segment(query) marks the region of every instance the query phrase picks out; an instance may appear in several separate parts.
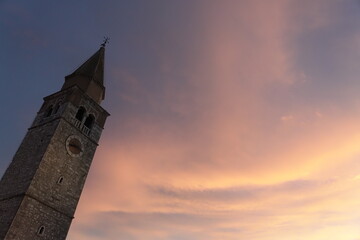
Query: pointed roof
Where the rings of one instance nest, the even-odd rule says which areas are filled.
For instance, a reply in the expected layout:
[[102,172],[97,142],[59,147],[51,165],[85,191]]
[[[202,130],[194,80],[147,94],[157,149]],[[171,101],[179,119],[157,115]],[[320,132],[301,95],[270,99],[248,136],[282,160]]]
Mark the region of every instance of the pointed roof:
[[85,62],[77,69],[71,74],[66,77],[66,78],[74,76],[79,75],[87,77],[103,86],[104,82],[104,60],[105,50],[104,46],[101,46],[99,50],[94,54]]

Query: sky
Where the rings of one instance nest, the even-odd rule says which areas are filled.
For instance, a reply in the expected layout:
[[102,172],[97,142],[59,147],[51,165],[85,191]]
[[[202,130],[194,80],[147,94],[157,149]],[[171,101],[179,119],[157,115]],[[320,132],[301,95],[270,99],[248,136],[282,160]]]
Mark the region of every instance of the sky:
[[97,50],[104,36],[110,37],[105,56],[105,72],[106,98],[102,105],[110,113],[68,236],[68,240],[288,240],[360,240],[360,2],[353,0],[150,0],[107,0],[51,1],[0,0],[0,108],[2,112],[0,128],[0,175],[4,172],[41,105],[43,97],[60,90],[65,76],[72,72]]

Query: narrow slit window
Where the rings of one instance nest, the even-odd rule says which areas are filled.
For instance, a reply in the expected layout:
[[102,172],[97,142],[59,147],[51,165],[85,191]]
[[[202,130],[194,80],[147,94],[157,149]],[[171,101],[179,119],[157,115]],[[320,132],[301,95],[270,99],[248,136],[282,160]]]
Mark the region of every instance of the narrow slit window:
[[44,235],[45,227],[46,226],[40,226],[37,232],[39,236],[40,235]]
[[57,182],[58,184],[62,184],[64,179],[65,178],[61,176],[58,180]]

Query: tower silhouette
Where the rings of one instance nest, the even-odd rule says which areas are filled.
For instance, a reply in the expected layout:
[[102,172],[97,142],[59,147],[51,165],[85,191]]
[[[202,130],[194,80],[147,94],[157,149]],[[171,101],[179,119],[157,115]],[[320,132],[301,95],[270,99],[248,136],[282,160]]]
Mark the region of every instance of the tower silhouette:
[[44,102],[0,182],[0,239],[13,240],[34,240],[38,239],[55,240],[62,240],[66,238],[81,193],[106,120],[110,114],[99,105],[105,96],[104,77],[104,64],[105,44],[102,44],[99,50],[70,75],[66,76],[61,90],[44,98]]

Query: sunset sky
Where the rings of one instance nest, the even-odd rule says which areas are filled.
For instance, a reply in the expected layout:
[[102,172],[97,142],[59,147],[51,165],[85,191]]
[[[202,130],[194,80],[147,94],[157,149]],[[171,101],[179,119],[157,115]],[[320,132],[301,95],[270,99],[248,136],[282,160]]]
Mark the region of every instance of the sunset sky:
[[25,0],[0,0],[0,108],[2,113],[0,128],[0,176],[4,172],[42,103],[42,98],[61,89],[65,76],[73,71],[97,50],[104,36],[110,37],[105,56],[105,72],[106,98],[103,105],[110,113],[67,239],[74,240],[360,240],[360,1],[354,0],[89,0],[69,1]]

